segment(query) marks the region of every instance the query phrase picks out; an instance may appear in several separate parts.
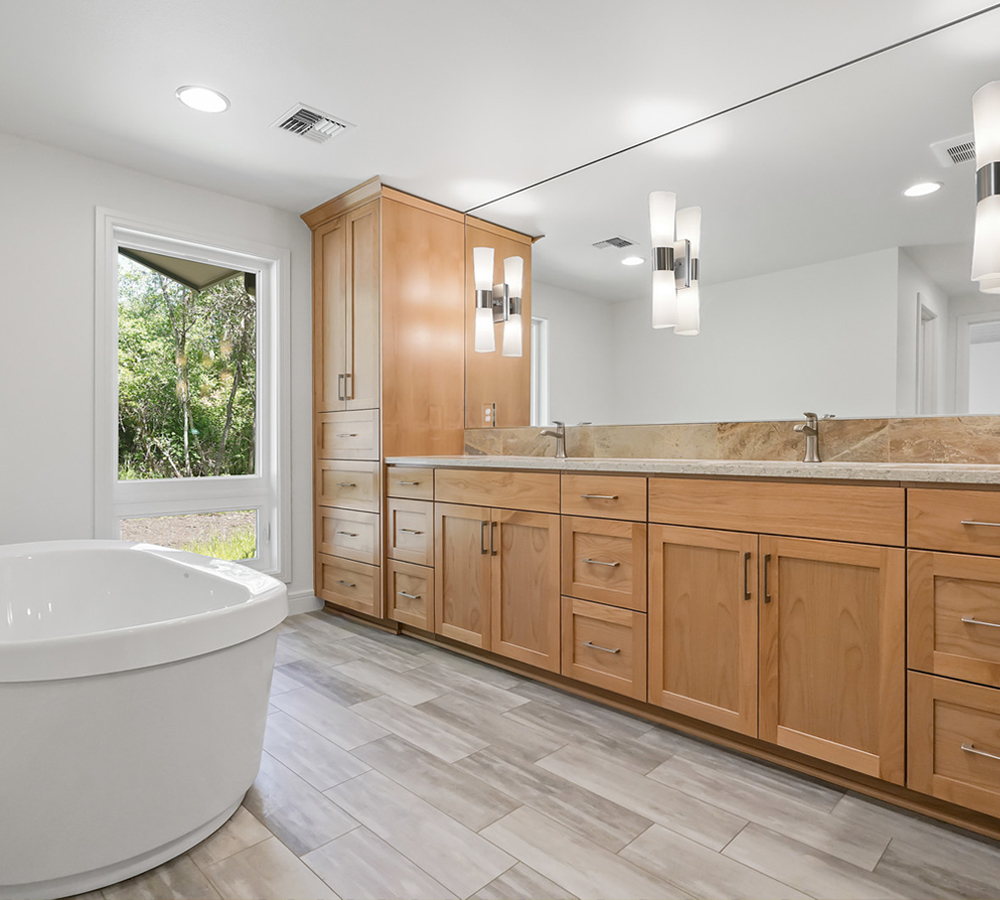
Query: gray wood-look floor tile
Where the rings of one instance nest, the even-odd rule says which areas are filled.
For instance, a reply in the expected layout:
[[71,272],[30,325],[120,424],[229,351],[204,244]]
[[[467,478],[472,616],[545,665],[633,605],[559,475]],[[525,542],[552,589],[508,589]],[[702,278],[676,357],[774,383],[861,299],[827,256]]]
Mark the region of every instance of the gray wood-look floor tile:
[[558,709],[573,716],[583,727],[595,730],[613,732],[620,736],[638,737],[655,727],[651,722],[597,703],[548,685],[537,682],[526,681],[512,690],[520,695]]
[[72,895],[74,896],[64,899],[67,900],[105,900],[105,896],[102,890],[98,889],[84,894]]
[[513,865],[516,860],[419,797],[377,772],[372,771],[331,789],[325,793],[352,816],[458,896],[466,897],[479,890]]
[[305,864],[276,838],[270,838],[208,867],[205,872],[222,896],[229,900],[281,900],[288,897],[297,900],[341,900],[335,892]]
[[594,757],[578,747],[567,746],[535,764],[666,827],[715,850],[721,850],[747,823],[746,819],[625,768]]
[[368,770],[368,766],[350,753],[333,743],[292,717],[280,711],[268,718],[263,747],[272,756],[316,789],[322,791]]
[[284,644],[281,640],[282,635],[279,635],[275,651],[275,666],[281,666],[304,658],[304,654],[300,651]]
[[303,686],[301,683],[289,677],[279,668],[275,668],[272,675],[270,694],[272,696],[292,690]]
[[455,766],[473,775],[610,851],[617,852],[650,826],[650,820],[616,803],[510,754],[491,748],[469,756]]
[[352,645],[353,638],[337,641],[327,641],[309,632],[292,631],[279,635],[278,641],[280,645],[300,654],[302,658],[310,659],[327,666],[336,666],[355,659],[361,658],[364,654]]
[[404,673],[395,672],[377,663],[366,660],[357,660],[335,667],[335,672],[379,695],[386,695],[409,705],[418,705],[442,696],[448,690],[424,674],[420,668],[410,670]]
[[446,650],[439,650],[429,657],[428,661],[457,673],[498,688],[507,690],[528,682],[526,678],[457,653]]
[[453,726],[448,725],[417,708],[411,707],[384,696],[351,707],[352,711],[417,746],[448,762],[453,762],[488,746],[487,742]]
[[808,895],[655,823],[645,832],[620,852],[620,856],[627,859],[663,880],[673,884],[695,896],[707,900],[756,900],[763,897],[772,900],[809,900]]
[[312,869],[345,900],[453,900],[454,894],[368,829],[361,827],[329,843],[301,858]]
[[307,687],[276,696],[273,703],[281,710],[339,746],[349,750],[368,742],[385,736],[388,732],[368,719],[358,715],[330,698]]
[[336,667],[320,663],[312,659],[304,658],[281,667],[280,671],[299,686],[307,686],[318,692],[326,695],[344,706],[349,706],[379,696],[380,692],[366,687],[340,674]]
[[231,818],[219,829],[206,839],[188,851],[188,855],[202,869],[264,840],[272,836],[271,831],[253,816],[245,807],[241,806]]
[[210,881],[188,854],[183,854],[152,870],[102,890],[106,900],[215,900],[220,897]]
[[586,839],[529,807],[522,807],[487,827],[481,834],[534,870],[580,898],[616,900],[666,898],[688,898],[687,894],[655,877],[632,863]]
[[285,620],[288,625],[295,630],[310,633],[317,637],[327,641],[343,640],[355,633],[342,626],[344,619],[326,611],[320,610],[292,616]]
[[[366,635],[359,634],[338,643],[337,647],[344,647],[357,658],[367,659],[393,671],[402,673],[426,664],[427,660],[420,654],[405,646],[395,646],[391,643]],[[340,660],[345,662],[350,660]]]
[[518,807],[521,803],[454,765],[449,765],[438,758],[395,736],[391,735],[355,749],[352,754],[394,781],[426,800],[473,831],[477,831]]
[[573,894],[536,872],[524,864],[519,862],[484,888],[472,896],[469,900],[541,900],[578,900]]
[[424,674],[449,692],[461,695],[495,712],[504,712],[526,703],[527,699],[512,691],[497,686],[474,675],[438,660],[426,663],[421,670]]

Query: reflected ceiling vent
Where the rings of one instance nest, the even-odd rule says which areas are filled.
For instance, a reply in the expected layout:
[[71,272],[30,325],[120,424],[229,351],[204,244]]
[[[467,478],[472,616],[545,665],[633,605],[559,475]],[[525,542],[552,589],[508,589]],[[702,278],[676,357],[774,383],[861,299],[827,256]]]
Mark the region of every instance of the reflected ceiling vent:
[[931,149],[941,166],[948,168],[970,161],[975,160],[975,152],[974,135],[970,133],[964,135],[932,144]]
[[595,242],[592,246],[598,249],[603,249],[612,248],[621,249],[633,246],[637,246],[637,242],[635,242],[620,236],[615,236],[601,241]]
[[328,114],[302,104],[298,104],[276,120],[272,126],[301,136],[318,143],[323,143],[354,126],[346,121],[337,119]]

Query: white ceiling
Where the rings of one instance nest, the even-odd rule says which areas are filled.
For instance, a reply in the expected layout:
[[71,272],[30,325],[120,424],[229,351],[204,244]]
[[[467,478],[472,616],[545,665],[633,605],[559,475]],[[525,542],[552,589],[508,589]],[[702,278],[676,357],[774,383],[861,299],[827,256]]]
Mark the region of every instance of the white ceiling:
[[[0,130],[192,184],[300,212],[377,173],[392,186],[465,210],[507,192],[982,8],[982,0],[684,0],[422,0],[169,0],[0,0]],[[274,120],[299,101],[346,119],[358,127],[322,146],[270,128]],[[216,87],[233,101],[229,112],[215,117],[194,112],[177,103],[173,91],[184,83]],[[972,48],[978,54],[997,54],[995,45]]]

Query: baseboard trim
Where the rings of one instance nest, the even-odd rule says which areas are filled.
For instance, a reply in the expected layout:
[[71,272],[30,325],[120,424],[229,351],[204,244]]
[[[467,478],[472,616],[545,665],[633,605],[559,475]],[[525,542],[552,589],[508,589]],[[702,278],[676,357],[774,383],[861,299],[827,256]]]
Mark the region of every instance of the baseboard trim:
[[293,592],[288,595],[289,616],[314,611],[323,608],[324,604],[322,600],[315,596],[313,592],[308,590]]

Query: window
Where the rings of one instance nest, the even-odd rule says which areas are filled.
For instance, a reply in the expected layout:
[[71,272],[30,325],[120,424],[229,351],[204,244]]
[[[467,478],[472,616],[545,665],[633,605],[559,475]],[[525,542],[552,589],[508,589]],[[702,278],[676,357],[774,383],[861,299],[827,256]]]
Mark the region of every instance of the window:
[[150,542],[241,561],[280,577],[287,554],[287,429],[282,422],[287,405],[287,353],[283,351],[286,328],[288,253],[280,249],[218,244],[98,210],[98,236],[95,527],[96,536]]

